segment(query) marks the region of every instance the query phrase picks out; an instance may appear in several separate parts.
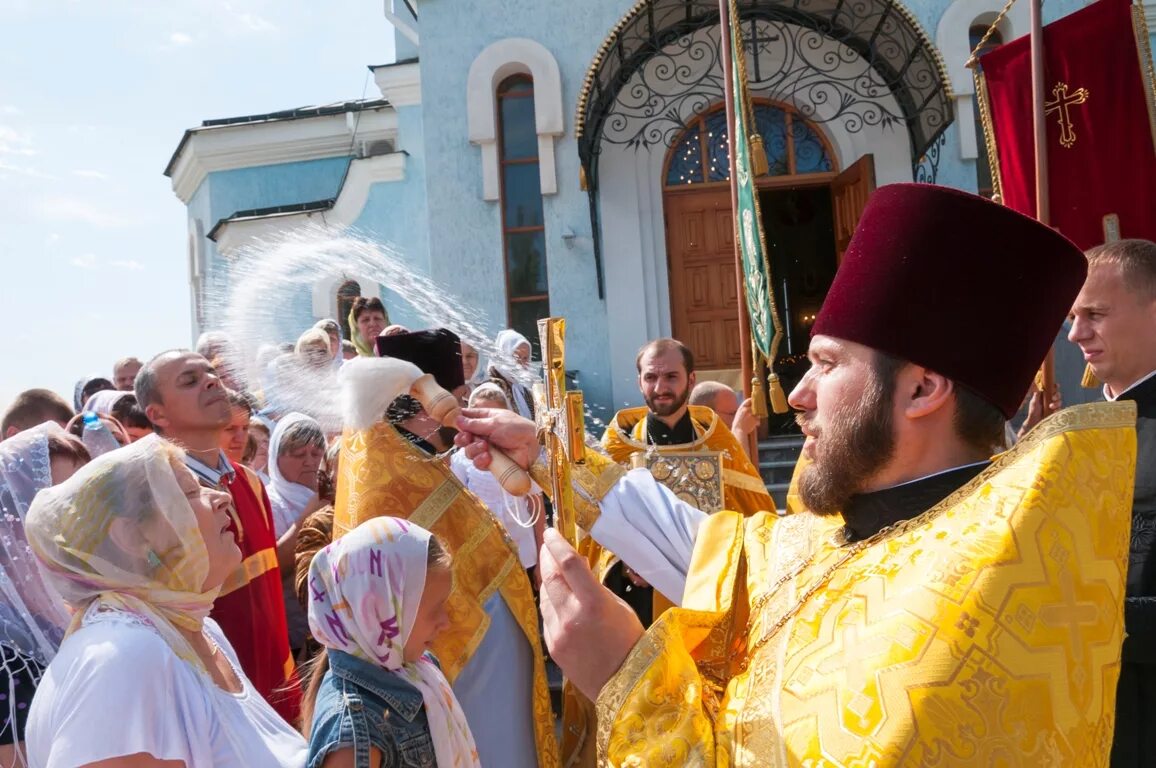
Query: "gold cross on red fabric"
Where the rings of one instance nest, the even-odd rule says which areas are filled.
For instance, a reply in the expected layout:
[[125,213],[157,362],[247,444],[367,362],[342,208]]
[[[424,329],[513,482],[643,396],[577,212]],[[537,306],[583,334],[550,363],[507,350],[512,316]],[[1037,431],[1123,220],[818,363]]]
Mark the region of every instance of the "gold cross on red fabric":
[[1070,107],[1085,103],[1089,95],[1088,89],[1080,87],[1069,94],[1067,83],[1059,82],[1052,89],[1053,99],[1044,103],[1045,116],[1056,112],[1061,130],[1059,141],[1064,148],[1071,148],[1076,142],[1076,136],[1071,118]]

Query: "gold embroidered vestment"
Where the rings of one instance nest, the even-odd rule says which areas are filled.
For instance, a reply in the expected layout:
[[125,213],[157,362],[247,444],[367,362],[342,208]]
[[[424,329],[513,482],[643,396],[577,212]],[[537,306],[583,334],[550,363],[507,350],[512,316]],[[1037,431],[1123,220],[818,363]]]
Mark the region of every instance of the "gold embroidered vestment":
[[699,529],[682,606],[658,618],[598,699],[599,757],[611,766],[880,766],[1107,766],[1123,633],[1123,601],[1135,460],[1134,405],[1102,403],[1068,409],[1050,418],[973,480],[923,515],[854,545],[843,542],[839,517],[717,514]]

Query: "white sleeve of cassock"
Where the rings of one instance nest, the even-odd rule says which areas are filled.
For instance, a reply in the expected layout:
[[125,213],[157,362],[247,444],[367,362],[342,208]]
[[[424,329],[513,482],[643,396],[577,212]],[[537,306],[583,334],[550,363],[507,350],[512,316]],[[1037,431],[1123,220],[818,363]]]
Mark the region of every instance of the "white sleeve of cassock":
[[600,501],[600,515],[589,532],[600,545],[614,554],[674,604],[680,605],[685,585],[698,528],[707,514],[677,498],[669,489],[657,482],[645,468],[627,472]]

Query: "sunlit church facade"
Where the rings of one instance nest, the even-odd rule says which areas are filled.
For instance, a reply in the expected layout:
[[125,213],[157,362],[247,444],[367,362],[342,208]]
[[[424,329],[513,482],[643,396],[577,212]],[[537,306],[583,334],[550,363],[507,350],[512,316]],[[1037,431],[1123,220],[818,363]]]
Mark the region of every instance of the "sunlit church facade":
[[[210,121],[185,133],[166,171],[188,211],[188,254],[194,332],[214,326],[217,310],[206,297],[219,294],[246,245],[276,233],[316,224],[390,243],[412,269],[428,276],[488,318],[491,332],[510,325],[531,336],[537,318],[555,314],[568,318],[567,363],[591,403],[606,410],[638,402],[634,353],[646,340],[671,334],[691,345],[706,376],[732,380],[740,362],[718,12],[716,0],[607,0],[505,0],[499,4],[394,0],[385,13],[395,32],[396,62],[371,67],[380,98]],[[757,121],[771,172],[759,180],[761,206],[787,337],[782,349],[786,369],[805,351],[809,328],[869,193],[882,184],[915,180],[989,192],[990,174],[976,116],[969,53],[1001,11],[1000,0],[738,0]],[[366,274],[330,274],[293,300],[300,326],[284,329],[289,341],[317,319],[345,315],[351,295],[382,295],[393,321],[420,328],[430,324]],[[1003,17],[987,45],[1008,41],[1028,32],[1027,0]],[[1082,0],[1055,0],[1044,5],[1047,20],[1079,8]]]

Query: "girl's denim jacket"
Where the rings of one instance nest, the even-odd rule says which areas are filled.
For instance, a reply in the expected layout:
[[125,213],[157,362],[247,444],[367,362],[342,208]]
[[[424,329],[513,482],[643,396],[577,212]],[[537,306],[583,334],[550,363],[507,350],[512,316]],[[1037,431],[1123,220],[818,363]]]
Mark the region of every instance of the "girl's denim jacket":
[[343,748],[353,748],[356,768],[368,768],[371,748],[376,748],[382,755],[381,768],[435,768],[436,760],[422,695],[412,684],[392,672],[342,652],[328,649],[329,667],[318,690],[312,722],[307,768],[320,768],[329,752]]

